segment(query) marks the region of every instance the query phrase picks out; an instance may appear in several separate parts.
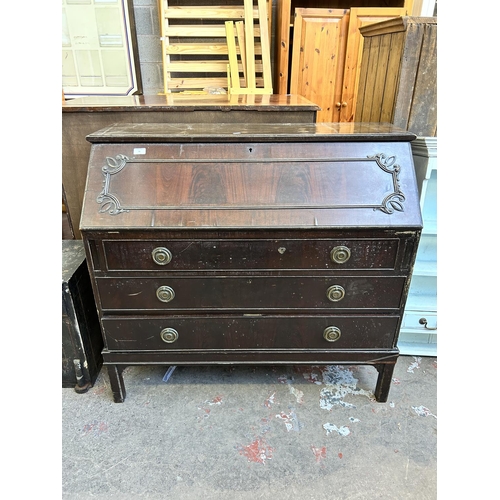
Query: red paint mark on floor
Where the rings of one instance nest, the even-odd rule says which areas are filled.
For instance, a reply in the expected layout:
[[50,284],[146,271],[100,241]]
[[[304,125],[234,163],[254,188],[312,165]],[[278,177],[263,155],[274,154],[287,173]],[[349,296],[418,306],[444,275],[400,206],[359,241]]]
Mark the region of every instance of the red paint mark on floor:
[[266,460],[271,460],[274,449],[266,444],[263,439],[259,437],[254,441],[248,445],[239,448],[239,453],[247,458],[251,462],[259,463],[264,464]]
[[321,459],[325,459],[326,457],[326,447],[316,448],[315,446],[311,445],[311,448],[316,459],[316,462],[319,463]]
[[222,402],[222,397],[220,396],[216,396],[209,404],[215,405],[216,404],[221,404]]
[[341,460],[343,458],[343,454],[340,452],[339,451],[338,456]]
[[393,378],[392,381],[394,385],[400,385],[401,383],[401,381],[399,379],[395,378]]
[[93,433],[98,434],[98,435],[108,431],[108,425],[104,422],[99,422],[95,421],[93,422],[85,425],[83,429],[83,430],[85,434]]

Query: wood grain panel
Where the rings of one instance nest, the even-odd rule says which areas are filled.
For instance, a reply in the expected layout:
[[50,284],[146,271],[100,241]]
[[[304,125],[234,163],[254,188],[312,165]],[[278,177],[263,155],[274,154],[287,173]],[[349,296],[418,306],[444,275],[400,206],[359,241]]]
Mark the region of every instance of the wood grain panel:
[[[270,349],[315,349],[338,350],[349,348],[392,348],[398,321],[398,317],[382,316],[327,316],[325,317],[304,316],[258,318],[238,316],[226,317],[173,317],[129,319],[123,318],[104,318],[103,326],[108,348],[116,351],[167,350],[179,353],[183,350],[201,349],[205,351],[217,350]],[[341,329],[341,338],[335,342],[327,342],[322,336],[325,328],[331,324]],[[179,334],[178,340],[171,344],[164,343],[159,336],[163,328],[174,328]]]
[[334,103],[336,99],[340,98],[341,91],[338,87],[338,72],[343,70],[343,54],[345,54],[345,38],[347,34],[349,16],[348,11],[337,9],[296,9],[295,15],[291,75],[290,80],[290,93],[302,95],[322,108],[317,115],[317,122],[334,122],[339,121]]

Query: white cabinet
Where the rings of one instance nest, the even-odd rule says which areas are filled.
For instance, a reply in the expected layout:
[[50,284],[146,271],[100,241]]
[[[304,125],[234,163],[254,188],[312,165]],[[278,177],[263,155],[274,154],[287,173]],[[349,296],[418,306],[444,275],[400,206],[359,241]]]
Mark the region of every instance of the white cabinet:
[[424,226],[420,242],[400,333],[398,344],[401,354],[410,355],[426,355],[433,356],[437,355],[437,190],[437,137],[418,137],[412,144],[412,150],[420,196],[420,202]]

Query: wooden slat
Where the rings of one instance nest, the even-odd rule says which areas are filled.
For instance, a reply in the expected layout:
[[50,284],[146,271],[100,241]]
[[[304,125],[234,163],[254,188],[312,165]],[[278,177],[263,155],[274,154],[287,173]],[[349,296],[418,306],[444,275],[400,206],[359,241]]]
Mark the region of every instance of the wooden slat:
[[277,17],[276,24],[275,51],[275,64],[276,68],[275,75],[275,92],[280,95],[288,93],[289,71],[290,43],[290,28],[291,0],[278,0],[276,8],[276,13]]
[[405,34],[402,32],[397,32],[390,35],[389,43],[391,48],[390,48],[387,66],[387,74],[385,79],[384,96],[381,106],[381,113],[380,118],[382,122],[392,123],[394,115],[395,97],[401,70],[401,53],[402,55],[405,39]]
[[[192,55],[228,55],[228,51],[227,44],[210,44],[210,45],[203,43],[171,43],[166,49],[166,54],[177,55],[181,54]],[[260,45],[255,48],[256,55],[261,55],[262,51]],[[239,41],[236,50],[237,54],[240,55],[240,41]],[[239,39],[240,35],[238,31],[238,23],[235,23],[237,30]]]
[[229,63],[229,82],[232,89],[239,89],[240,87],[239,73],[237,57],[236,49],[234,24],[233,21],[226,21],[225,25],[226,27],[226,37],[228,49]]
[[[171,25],[165,28],[163,36],[189,37],[210,38],[225,38],[225,25],[194,25]],[[260,29],[256,26],[254,29],[254,37],[260,37]],[[208,45],[211,42],[207,42]]]
[[[170,64],[170,72],[202,73],[226,73],[227,60],[215,61],[212,60],[208,61],[172,61]],[[262,73],[263,69],[261,62],[256,62],[256,73]],[[236,64],[242,69],[242,66],[236,60]]]
[[272,75],[271,70],[270,49],[270,45],[268,28],[267,19],[266,0],[258,0],[259,25],[261,34],[260,35],[260,39],[262,51],[262,61],[263,71],[264,87],[267,89],[271,89],[272,94]]
[[371,110],[370,121],[376,122],[380,122],[381,119],[382,105],[385,87],[385,80],[384,76],[386,73],[388,62],[388,57],[390,49],[387,38],[386,37],[376,38],[379,42],[378,47],[378,59],[376,67],[374,69],[375,77],[375,81],[372,98],[372,106]]
[[[245,13],[243,6],[171,6],[164,12],[164,17],[168,19],[210,19],[231,20],[244,19]],[[254,7],[252,14],[256,20],[258,17],[258,9]]]
[[[237,33],[238,45],[237,49],[239,53],[243,70],[243,79],[244,81],[243,86],[246,87],[247,85],[247,77],[246,54],[246,49],[245,34],[244,25],[243,21],[237,21],[235,24]],[[259,45],[255,50],[256,53],[261,53],[261,48]]]
[[255,71],[255,55],[254,51],[253,12],[253,0],[244,0],[245,26],[245,41],[246,57],[247,79],[247,88],[256,88]]
[[[191,77],[183,78],[171,78],[170,85],[171,83],[171,89],[202,89],[206,87],[218,87],[227,88],[227,77],[225,76],[223,77],[195,78]],[[259,77],[256,77],[256,84],[263,87],[263,79]],[[240,78],[240,87],[243,82]]]
[[412,100],[417,73],[423,37],[424,28],[422,24],[409,24],[406,33],[406,44],[402,58],[405,60],[400,76],[397,95],[396,99],[398,103],[394,115],[394,125],[407,130],[409,115],[412,104]]

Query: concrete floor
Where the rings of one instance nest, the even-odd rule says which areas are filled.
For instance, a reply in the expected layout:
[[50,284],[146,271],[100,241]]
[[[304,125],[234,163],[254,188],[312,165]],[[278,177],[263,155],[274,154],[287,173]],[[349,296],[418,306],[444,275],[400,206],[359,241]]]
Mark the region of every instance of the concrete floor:
[[267,499],[336,500],[366,499],[403,500],[435,499],[437,495],[437,358],[401,356],[397,362],[388,403],[377,403],[373,398],[377,371],[371,366],[243,366],[177,367],[166,383],[162,380],[168,367],[151,366],[127,367],[123,373],[128,396],[123,404],[113,402],[107,371],[102,369],[93,388],[83,395],[71,389],[62,389],[62,496],[64,500],[76,499],[227,500]]

